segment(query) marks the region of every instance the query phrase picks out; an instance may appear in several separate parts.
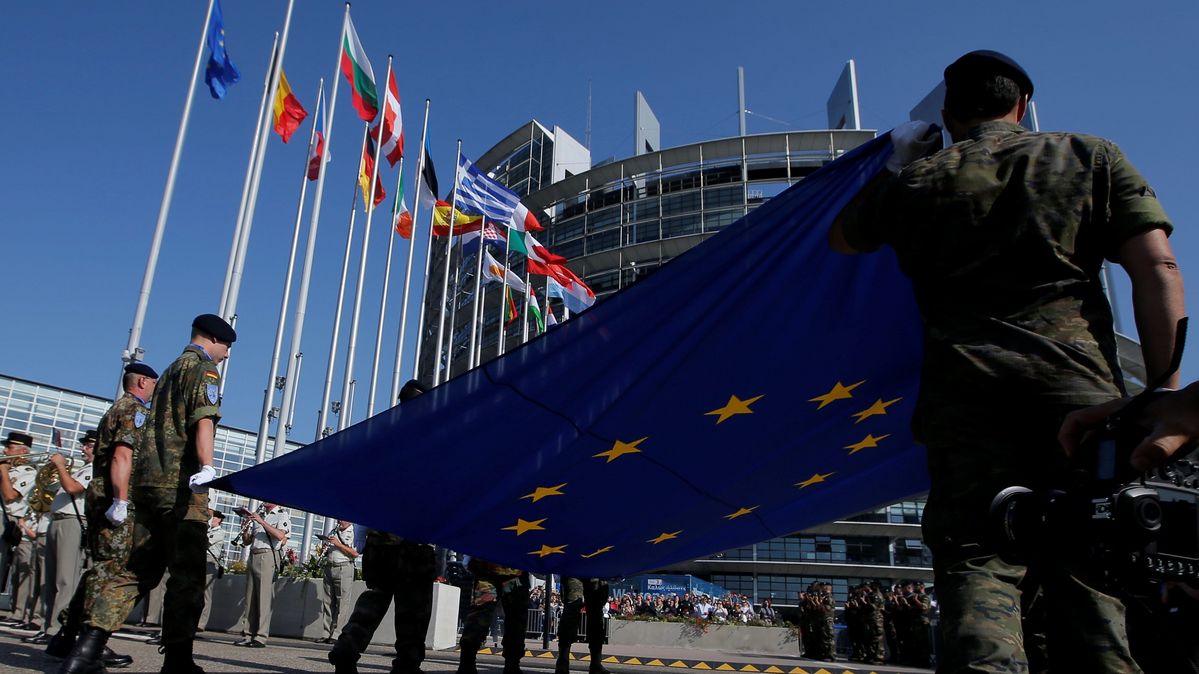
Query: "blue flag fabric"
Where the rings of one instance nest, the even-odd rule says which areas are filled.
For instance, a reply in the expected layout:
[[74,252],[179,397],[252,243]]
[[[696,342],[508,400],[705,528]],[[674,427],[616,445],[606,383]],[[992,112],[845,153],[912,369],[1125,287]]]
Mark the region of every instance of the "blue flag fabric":
[[514,210],[520,202],[519,196],[502,184],[484,173],[464,156],[459,154],[459,163],[456,178],[456,207],[465,212],[479,214],[495,222],[506,223],[512,219]]
[[417,397],[309,446],[216,481],[219,489],[353,521],[518,568],[585,577],[613,577],[643,571],[776,537],[918,494],[928,489],[924,454],[908,432],[921,363],[921,329],[910,286],[888,249],[873,255],[843,256],[828,249],[827,232],[836,213],[882,166],[892,147],[885,135],[823,168],[648,277],[526,345]]
[[208,26],[206,42],[210,52],[205,73],[205,82],[209,86],[212,97],[216,99],[221,99],[225,96],[228,87],[240,81],[240,72],[230,59],[225,49],[223,21],[223,17],[219,0],[214,2]]

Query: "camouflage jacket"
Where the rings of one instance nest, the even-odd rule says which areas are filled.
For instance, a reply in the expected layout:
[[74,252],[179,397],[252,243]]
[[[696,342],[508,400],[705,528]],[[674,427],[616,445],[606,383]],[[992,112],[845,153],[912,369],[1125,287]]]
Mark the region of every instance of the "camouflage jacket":
[[911,278],[925,327],[925,349],[918,418],[949,405],[986,406],[1017,397],[1041,403],[1090,405],[1120,396],[1122,388],[1111,313],[1098,276],[1103,258],[1112,259],[1127,239],[1153,229],[1173,230],[1151,187],[1112,142],[1096,137],[1062,133],[1033,133],[1008,122],[994,121],[977,126],[967,139],[906,167],[898,176],[884,175],[840,215],[845,240],[857,251],[871,251],[887,243],[894,249],[903,272]]
[[189,345],[167,369],[158,381],[153,398],[152,409],[143,444],[134,468],[133,485],[140,488],[187,489],[186,480],[200,468],[195,443],[194,425],[202,419],[211,418],[216,423],[220,420],[219,392],[220,376],[215,365],[203,350],[195,345]]
[[88,501],[106,509],[113,494],[110,483],[111,465],[117,444],[129,445],[133,452],[133,464],[137,463],[144,432],[150,413],[150,406],[130,393],[125,393],[113,404],[101,419],[98,430],[99,434],[93,461],[93,476],[88,488]]

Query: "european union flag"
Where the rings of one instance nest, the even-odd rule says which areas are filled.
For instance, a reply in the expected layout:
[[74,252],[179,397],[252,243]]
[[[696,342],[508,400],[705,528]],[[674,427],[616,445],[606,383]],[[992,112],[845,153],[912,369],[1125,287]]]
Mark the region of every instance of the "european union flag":
[[928,489],[923,449],[913,445],[908,426],[916,395],[921,356],[921,329],[910,286],[890,252],[846,257],[828,249],[828,226],[846,202],[881,169],[891,147],[886,135],[833,162],[650,276],[528,344],[416,398],[293,453],[226,477],[213,485],[228,491],[350,520],[518,568],[586,577],[612,577],[656,568],[782,535],[910,496]]
[[223,17],[219,0],[214,1],[208,27],[206,40],[210,51],[205,73],[205,80],[214,99],[223,99],[228,87],[240,81],[240,73],[238,69],[231,61],[225,49],[223,21]]

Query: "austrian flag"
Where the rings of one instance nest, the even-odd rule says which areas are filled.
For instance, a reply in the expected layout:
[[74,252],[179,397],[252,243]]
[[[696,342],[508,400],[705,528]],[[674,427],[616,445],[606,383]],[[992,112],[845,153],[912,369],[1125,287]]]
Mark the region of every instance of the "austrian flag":
[[[382,129],[382,152],[388,161],[390,166],[394,166],[402,158],[404,140],[402,119],[399,95],[393,70],[389,76],[381,125]],[[371,134],[379,138],[379,126],[372,130]]]

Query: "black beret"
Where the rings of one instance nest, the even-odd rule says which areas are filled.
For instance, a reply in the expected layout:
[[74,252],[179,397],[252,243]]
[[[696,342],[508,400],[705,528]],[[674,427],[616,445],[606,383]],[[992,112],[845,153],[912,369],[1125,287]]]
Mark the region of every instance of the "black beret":
[[14,444],[20,444],[28,447],[32,447],[33,441],[33,437],[28,434],[14,431],[9,433],[8,437],[5,441],[5,445]]
[[98,431],[94,429],[86,431],[84,435],[80,440],[81,443],[93,442],[94,443],[98,441]]
[[123,371],[127,374],[134,374],[147,377],[154,379],[158,379],[159,375],[153,368],[146,364],[141,362],[132,362],[127,365]]
[[225,514],[221,511],[213,509],[213,514],[212,516],[218,519],[223,520],[226,518]]
[[992,50],[976,50],[965,54],[947,67],[944,72],[944,79],[947,87],[952,89],[955,85],[964,84],[967,80],[992,75],[1004,75],[1014,80],[1020,88],[1022,93],[1031,97],[1034,89],[1030,76],[1017,62],[1006,55]]
[[224,319],[214,314],[203,314],[196,317],[193,321],[192,328],[212,337],[218,341],[233,344],[236,340],[236,332]]
[[399,395],[400,402],[405,402],[426,392],[427,390],[418,380],[408,380],[401,389]]

